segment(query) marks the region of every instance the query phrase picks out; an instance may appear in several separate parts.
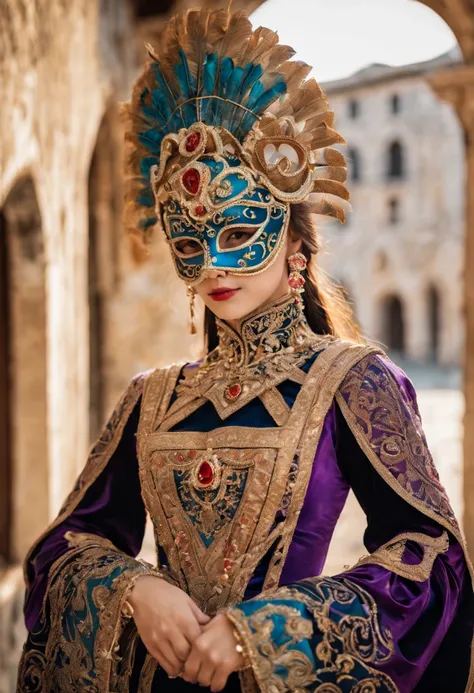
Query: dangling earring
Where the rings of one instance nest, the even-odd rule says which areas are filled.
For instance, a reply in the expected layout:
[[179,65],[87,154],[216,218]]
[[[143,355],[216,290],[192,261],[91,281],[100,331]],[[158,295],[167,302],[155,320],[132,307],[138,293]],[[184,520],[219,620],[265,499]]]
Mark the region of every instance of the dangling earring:
[[307,259],[300,251],[288,257],[288,263],[290,271],[288,279],[288,283],[291,289],[291,293],[297,296],[304,292],[304,286],[305,280],[301,273],[307,268]]
[[196,293],[194,288],[188,285],[187,290],[187,294],[189,298],[190,303],[189,304],[189,331],[193,336],[197,332],[196,328],[195,317],[195,297]]

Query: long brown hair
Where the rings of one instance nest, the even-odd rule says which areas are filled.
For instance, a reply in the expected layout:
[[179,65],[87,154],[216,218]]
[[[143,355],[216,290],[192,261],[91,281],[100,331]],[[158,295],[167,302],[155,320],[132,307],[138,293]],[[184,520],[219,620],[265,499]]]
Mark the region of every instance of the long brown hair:
[[[321,268],[316,264],[316,257],[321,248],[316,227],[308,204],[302,203],[291,205],[290,229],[293,235],[302,240],[302,252],[308,260],[308,267],[303,273],[305,280],[305,291],[303,295],[304,312],[310,328],[317,334],[328,334],[358,342],[362,342],[359,327],[354,321],[352,309],[348,303],[343,288],[335,284]],[[216,322],[214,314],[206,306],[204,319],[205,350],[210,353],[217,345],[218,341]]]

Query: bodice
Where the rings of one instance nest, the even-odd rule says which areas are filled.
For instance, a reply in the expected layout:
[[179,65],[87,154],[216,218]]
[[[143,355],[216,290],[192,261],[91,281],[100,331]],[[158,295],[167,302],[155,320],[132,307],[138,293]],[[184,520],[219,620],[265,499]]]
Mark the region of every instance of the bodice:
[[[326,414],[331,406],[339,382],[353,362],[361,357],[361,346],[312,334],[295,347],[278,354],[279,364],[256,364],[262,374],[243,368],[240,361],[238,375],[221,363],[214,369],[207,364],[197,378],[193,374],[194,388],[181,380],[183,368],[180,364],[152,372],[145,383],[138,434],[138,450],[143,498],[154,525],[160,567],[166,564],[171,576],[208,615],[242,600],[246,589],[257,568],[266,565],[262,588],[269,591],[277,587],[303,503]],[[226,397],[226,390],[238,384],[240,397]],[[257,399],[266,414],[251,416]],[[296,396],[286,397],[289,382],[295,384]],[[208,427],[205,421],[213,421],[216,425]]]

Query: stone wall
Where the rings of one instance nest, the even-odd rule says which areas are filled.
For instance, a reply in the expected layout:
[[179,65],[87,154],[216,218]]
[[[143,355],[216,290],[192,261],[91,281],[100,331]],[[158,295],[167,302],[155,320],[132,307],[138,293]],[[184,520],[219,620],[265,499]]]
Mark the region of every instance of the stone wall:
[[[349,147],[344,148],[352,171],[351,152],[356,149],[359,161],[359,180],[349,180],[353,210],[347,225],[327,228],[325,232],[326,244],[325,267],[347,287],[363,329],[372,338],[387,344],[386,314],[387,298],[398,297],[403,307],[406,356],[421,363],[433,358],[429,302],[430,289],[436,291],[439,298],[437,361],[442,365],[460,364],[463,342],[462,296],[462,279],[464,243],[464,206],[465,180],[463,134],[458,118],[451,106],[441,101],[428,84],[425,75],[400,74],[387,68],[371,83],[366,70],[341,84],[332,83],[328,91],[331,105],[336,113],[336,126],[346,139]],[[396,141],[403,147],[404,175],[398,179],[388,180],[387,173],[389,146]],[[390,200],[397,200],[399,220],[391,224]],[[391,113],[391,98],[398,95],[400,112]],[[350,103],[357,102],[360,113],[355,119],[350,117]]]

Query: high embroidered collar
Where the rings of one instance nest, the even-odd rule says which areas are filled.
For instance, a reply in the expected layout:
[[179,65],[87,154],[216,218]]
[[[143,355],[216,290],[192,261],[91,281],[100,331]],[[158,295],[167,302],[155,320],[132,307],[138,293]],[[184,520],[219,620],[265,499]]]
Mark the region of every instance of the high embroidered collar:
[[286,351],[291,352],[297,348],[301,348],[310,336],[314,336],[308,325],[299,299],[293,296],[287,296],[279,300],[258,309],[241,320],[237,331],[221,319],[216,319],[219,341],[218,352],[219,358],[223,359],[233,366],[242,366],[249,365],[274,354]]

